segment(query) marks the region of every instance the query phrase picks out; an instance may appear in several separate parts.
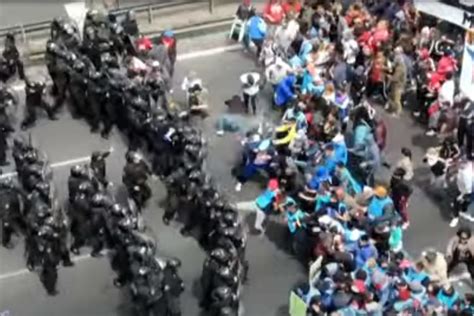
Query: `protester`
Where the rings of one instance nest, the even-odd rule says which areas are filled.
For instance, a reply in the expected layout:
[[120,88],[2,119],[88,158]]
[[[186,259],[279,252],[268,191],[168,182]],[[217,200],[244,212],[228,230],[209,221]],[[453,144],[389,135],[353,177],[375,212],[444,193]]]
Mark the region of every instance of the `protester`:
[[451,203],[453,214],[453,218],[451,221],[450,226],[453,227],[457,226],[459,221],[459,216],[471,217],[466,213],[471,202],[472,198],[472,191],[473,189],[472,184],[474,179],[473,176],[473,169],[472,162],[467,161],[462,163],[462,164],[458,171],[456,180],[457,190],[458,193],[455,198],[454,202]]
[[263,18],[257,14],[249,18],[247,29],[248,29],[247,34],[244,38],[244,43],[247,50],[249,49],[251,42],[256,46],[256,55],[258,59],[262,50],[264,40],[267,33],[267,26]]
[[410,185],[406,179],[406,172],[403,168],[398,168],[394,170],[391,180],[390,187],[391,197],[394,203],[395,210],[399,213],[402,218],[403,222],[403,228],[407,229],[410,223],[408,213],[409,198],[412,193],[412,189]]
[[412,157],[412,153],[410,149],[405,147],[404,146],[401,150],[402,158],[396,163],[395,167],[403,169],[405,172],[403,179],[410,181],[412,180],[414,175]]
[[428,275],[431,282],[440,285],[448,283],[448,266],[444,254],[432,249],[423,252],[421,260],[424,269]]
[[[403,233],[410,225],[409,208],[416,177],[412,149],[405,147],[401,149],[402,157],[394,164],[389,187],[379,185],[381,165],[391,168],[385,157],[390,124],[377,111],[378,105],[384,105],[396,117],[400,116],[404,106],[414,108],[415,117],[428,118],[428,134],[438,135],[441,146],[428,149],[424,159],[431,171],[433,188],[443,195],[456,176],[459,192],[453,211],[456,220],[459,211],[467,219],[470,173],[465,165],[458,170],[457,161],[466,152],[468,158],[472,150],[471,109],[472,99],[455,97],[457,68],[452,56],[449,41],[441,40],[437,44],[431,29],[423,28],[414,6],[407,3],[384,1],[377,3],[321,3],[317,1],[304,2],[297,20],[293,14],[299,12],[298,1],[267,1],[262,15],[272,30],[262,36],[264,44],[259,57],[267,79],[273,90],[273,103],[281,112],[281,126],[276,125],[272,135],[259,138],[254,148],[270,145],[264,150],[254,150],[244,165],[248,176],[259,170],[272,179],[276,174],[282,187],[288,169],[293,170],[289,174],[306,182],[297,189],[283,193],[267,189],[257,199],[260,204],[255,225],[257,231],[262,231],[262,221],[269,213],[261,208],[284,211],[292,253],[306,264],[322,260],[320,271],[308,284],[296,290],[308,306],[308,314],[315,315],[370,313],[377,315],[394,313],[423,314],[438,310],[456,310],[462,301],[454,299],[458,293],[449,288],[441,289],[448,281],[447,266],[440,253],[428,250],[416,264],[404,257]],[[469,148],[463,152],[453,141],[459,120],[461,127],[457,132],[459,146]],[[263,166],[250,163],[256,154],[261,155]],[[239,174],[236,190],[250,177]],[[285,195],[288,203],[274,203]],[[438,46],[442,55],[436,56],[434,46]],[[452,298],[456,303],[446,304]]]
[[246,73],[241,75],[240,80],[242,85],[243,95],[243,100],[245,108],[246,113],[249,113],[250,107],[252,110],[252,112],[255,116],[257,112],[257,99],[260,88],[260,75],[257,73]]
[[458,264],[462,263],[466,264],[467,268],[472,280],[474,280],[474,241],[471,230],[463,227],[459,229],[454,237],[452,237],[447,246],[446,254],[448,265],[448,273],[450,273]]

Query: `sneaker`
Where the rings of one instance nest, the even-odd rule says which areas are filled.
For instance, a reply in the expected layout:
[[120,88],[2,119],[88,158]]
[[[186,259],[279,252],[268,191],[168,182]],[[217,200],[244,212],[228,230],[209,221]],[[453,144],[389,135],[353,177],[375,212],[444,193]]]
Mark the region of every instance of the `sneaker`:
[[405,222],[404,224],[403,222],[402,229],[405,230],[410,226],[410,222]]
[[450,227],[455,227],[457,226],[459,222],[459,218],[457,217],[458,218],[453,218],[450,223],[450,225],[449,223]]
[[415,111],[414,113],[413,111],[413,116],[416,117],[420,117],[421,113],[419,111]]
[[426,136],[430,136],[431,137],[436,135],[436,132],[433,130],[432,129],[428,130],[425,134]]
[[235,189],[236,192],[240,192],[242,188],[242,182],[241,184],[240,182],[236,184]]
[[215,133],[219,136],[223,136],[224,135],[224,131],[223,130],[219,130]]

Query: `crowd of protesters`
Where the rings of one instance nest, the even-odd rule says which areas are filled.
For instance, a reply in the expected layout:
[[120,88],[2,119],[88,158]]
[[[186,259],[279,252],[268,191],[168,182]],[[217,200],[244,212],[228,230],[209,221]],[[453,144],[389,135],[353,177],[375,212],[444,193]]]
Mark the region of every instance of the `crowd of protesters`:
[[[458,190],[451,203],[453,216],[451,228],[458,225],[460,215],[469,220],[468,210],[472,193],[472,132],[473,100],[467,91],[460,91],[457,81],[464,38],[455,32],[443,35],[437,23],[423,18],[409,1],[325,1],[269,0],[261,12],[257,12],[250,1],[244,1],[237,10],[237,19],[245,29],[243,40],[246,51],[254,49],[262,73],[250,72],[241,76],[244,108],[254,114],[261,112],[257,96],[266,82],[273,88],[273,107],[282,114],[273,131],[267,133],[261,128],[247,132],[243,145],[242,159],[236,171],[236,192],[257,173],[265,173],[269,180],[266,188],[255,200],[255,231],[263,235],[268,217],[276,215],[285,218],[291,252],[305,263],[321,265],[308,284],[296,287],[295,292],[307,303],[309,315],[474,315],[473,295],[457,293],[449,280],[449,273],[460,263],[465,263],[474,283],[474,238],[468,228],[460,227],[444,254],[432,249],[423,252],[419,261],[409,260],[403,250],[403,234],[410,224],[408,209],[414,174],[411,149],[402,147],[399,161],[391,165],[384,158],[388,130],[383,117],[384,110],[398,118],[405,107],[411,111],[413,118],[426,124],[426,136],[439,138],[440,146],[429,149],[424,159],[432,174],[432,183],[441,190],[453,185]],[[391,169],[391,177],[386,185],[379,178],[381,168]]]

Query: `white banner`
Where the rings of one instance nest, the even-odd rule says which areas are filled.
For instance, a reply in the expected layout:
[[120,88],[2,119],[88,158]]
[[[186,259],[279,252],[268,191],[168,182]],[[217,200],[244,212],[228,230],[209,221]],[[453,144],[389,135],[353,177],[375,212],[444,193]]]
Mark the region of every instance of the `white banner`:
[[83,33],[82,35],[84,22],[87,11],[86,7],[85,2],[84,0],[80,1],[78,1],[69,3],[64,5],[66,11],[70,19],[75,22],[78,28],[81,37],[82,39]]
[[466,36],[464,48],[462,64],[460,80],[460,90],[467,95],[474,101],[474,28],[466,32]]

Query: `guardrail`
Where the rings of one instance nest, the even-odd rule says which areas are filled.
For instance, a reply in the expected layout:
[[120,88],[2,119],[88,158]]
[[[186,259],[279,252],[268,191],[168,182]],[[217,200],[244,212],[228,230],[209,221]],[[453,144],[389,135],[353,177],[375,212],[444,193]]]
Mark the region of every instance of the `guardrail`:
[[[33,61],[32,59],[36,60],[44,54],[44,45],[49,35],[50,26],[53,20],[45,21],[26,24],[20,24],[0,29],[0,46],[3,46],[5,35],[9,32],[20,35],[17,40],[17,47],[21,52],[25,62],[28,63]],[[180,1],[174,0],[166,0],[166,2],[142,4],[118,8],[111,9],[106,12],[117,15],[123,14],[134,9],[138,23],[142,25],[146,24],[151,25],[154,21],[154,15],[159,14],[160,10],[164,10],[186,8],[195,5],[205,5],[206,3],[213,4],[214,0],[184,0]],[[157,29],[152,32],[148,31],[144,31],[143,33],[150,36],[162,31]],[[175,30],[179,33],[188,32],[179,28]],[[224,22],[221,20],[213,21],[207,24],[211,25],[215,22]],[[204,24],[197,27],[206,27]],[[210,4],[209,10],[213,9]]]
[[[153,20],[153,13],[158,10],[172,8],[177,8],[181,6],[186,5],[200,3],[207,3],[209,0],[191,0],[177,1],[169,0],[163,3],[149,4],[143,4],[131,6],[124,8],[113,9],[108,11],[109,13],[117,15],[124,14],[131,10],[138,14],[146,13],[150,24]],[[49,21],[44,21],[27,24],[23,25],[23,24],[12,26],[0,29],[0,38],[3,38],[7,33],[11,32],[16,33],[27,34],[36,32],[49,30],[52,20],[47,20]]]

